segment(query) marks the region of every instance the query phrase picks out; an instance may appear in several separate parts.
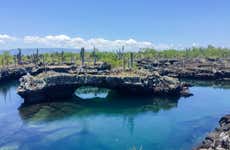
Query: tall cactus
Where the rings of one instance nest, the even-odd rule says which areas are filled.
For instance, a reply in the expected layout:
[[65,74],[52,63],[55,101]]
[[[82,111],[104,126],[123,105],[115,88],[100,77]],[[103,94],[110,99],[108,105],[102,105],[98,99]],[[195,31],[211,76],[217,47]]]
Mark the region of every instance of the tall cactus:
[[53,63],[54,65],[55,61],[55,54],[53,53],[50,55],[51,59],[51,63]]
[[35,60],[36,66],[39,62],[39,49],[37,47],[36,51]]
[[121,49],[118,49],[116,52],[117,57],[120,61],[122,59],[123,55],[123,53]]
[[96,65],[97,57],[96,52],[96,48],[94,46],[93,51],[93,55],[94,61],[94,65]]
[[122,46],[122,62],[123,70],[125,70],[125,67],[126,63],[124,51],[124,46]]
[[47,71],[47,67],[46,66],[47,64],[46,63],[45,54],[43,54],[42,56],[41,54],[42,63],[44,67],[45,71],[46,74]]
[[33,51],[33,54],[31,56],[32,61],[35,65],[36,63],[36,57]]
[[41,55],[42,60],[42,64],[45,65],[45,55]]
[[58,52],[56,51],[53,56],[54,65],[55,64],[60,64],[60,57]]
[[4,62],[4,58],[1,58],[2,69],[3,68],[5,67]]
[[22,63],[22,53],[20,48],[18,48],[17,61],[18,59],[18,65],[21,65]]
[[134,55],[134,53],[132,51],[130,54],[130,67],[133,68]]
[[85,55],[85,49],[83,48],[81,48],[80,54],[82,65],[83,66],[84,66],[85,58],[84,59]]
[[64,51],[62,49],[61,56],[61,63],[63,64],[65,60],[64,55]]
[[7,68],[8,68],[10,61],[10,52],[8,51],[4,51],[3,54],[3,58],[5,61],[4,60],[5,63]]
[[75,54],[71,53],[71,58],[70,63],[73,64],[74,62],[74,55]]
[[17,65],[17,55],[14,55],[13,57],[14,63],[15,69]]

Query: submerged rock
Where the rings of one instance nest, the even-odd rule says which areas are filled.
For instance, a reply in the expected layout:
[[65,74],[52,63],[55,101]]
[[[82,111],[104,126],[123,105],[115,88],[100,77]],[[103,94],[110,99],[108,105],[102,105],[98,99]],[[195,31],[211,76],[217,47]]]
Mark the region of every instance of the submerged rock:
[[46,101],[71,97],[76,89],[81,86],[91,86],[102,87],[110,89],[116,90],[121,93],[128,94],[151,95],[174,95],[172,96],[184,95],[183,92],[186,93],[185,89],[185,85],[181,83],[177,79],[165,76],[161,76],[156,72],[151,73],[147,72],[143,75],[138,75],[135,73],[129,73],[125,75],[121,73],[120,74],[100,75],[92,75],[88,74],[82,75],[80,74],[66,73],[48,72],[46,73],[42,73],[35,76],[28,75],[24,76],[20,79],[20,85],[17,90],[18,94],[26,100],[24,101],[30,103],[37,102]]
[[31,105],[27,105],[25,104],[19,107],[19,112],[22,119],[27,121],[36,122],[45,121],[49,121],[61,119],[67,116],[69,116],[73,115],[83,108],[79,105],[68,101],[66,102],[59,102],[43,103]]

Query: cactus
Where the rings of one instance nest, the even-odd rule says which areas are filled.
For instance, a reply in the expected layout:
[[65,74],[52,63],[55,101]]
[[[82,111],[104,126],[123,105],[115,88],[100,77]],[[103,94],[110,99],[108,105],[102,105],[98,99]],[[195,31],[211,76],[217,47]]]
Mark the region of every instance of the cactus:
[[45,74],[47,71],[46,63],[45,59],[45,55],[40,56],[42,57],[42,63],[45,69]]
[[123,70],[125,70],[126,60],[125,61],[125,56],[123,56],[122,67],[123,65]]
[[36,63],[35,56],[34,52],[31,56],[32,61],[35,65]]
[[36,50],[35,61],[36,66],[39,62],[39,49],[37,48]]
[[122,62],[123,68],[123,70],[125,70],[126,60],[125,59],[124,50],[124,46],[122,46],[122,58],[123,62],[122,60],[123,64]]
[[64,53],[64,51],[62,51],[61,54],[61,63],[63,64],[65,60]]
[[122,58],[123,62],[122,60],[123,64],[123,70],[127,69],[126,68],[126,63],[125,52],[124,51],[125,47],[123,45],[122,48]]
[[71,61],[70,59],[72,65],[74,62],[74,55],[75,54],[71,53]]
[[7,69],[8,68],[10,61],[10,55],[9,51],[4,51],[3,54],[3,59],[6,61],[4,61],[6,65]]
[[81,48],[80,54],[82,65],[83,67],[84,65],[84,63],[85,59],[84,61],[85,49],[83,48]]
[[97,57],[96,52],[96,48],[94,46],[93,51],[93,55],[94,61],[94,65],[96,65]]
[[116,51],[117,58],[120,60],[122,59],[123,55],[122,49],[121,51],[120,49]]
[[44,65],[45,63],[45,55],[42,55],[40,56],[42,64]]
[[13,58],[15,67],[16,69],[17,63],[17,55],[14,55]]
[[6,67],[4,65],[4,59],[2,57],[1,62],[2,68]]
[[60,57],[59,52],[55,52],[54,58],[57,59],[58,64],[62,63],[61,62],[61,55]]
[[21,50],[22,49],[18,48],[17,61],[18,59],[18,65],[21,65],[22,63],[22,55]]
[[134,53],[132,51],[130,54],[130,67],[133,68],[134,55]]

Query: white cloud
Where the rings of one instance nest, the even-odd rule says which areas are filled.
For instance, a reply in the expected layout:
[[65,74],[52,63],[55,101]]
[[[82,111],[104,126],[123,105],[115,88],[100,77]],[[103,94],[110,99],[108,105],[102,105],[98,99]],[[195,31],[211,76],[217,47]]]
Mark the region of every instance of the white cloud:
[[168,44],[160,43],[156,44],[149,41],[141,41],[130,38],[131,39],[121,40],[120,39],[114,40],[110,40],[102,38],[96,38],[86,39],[79,37],[71,37],[63,34],[59,35],[36,36],[34,36],[14,37],[6,34],[0,34],[0,48],[3,49],[9,49],[21,47],[22,48],[75,48],[79,49],[79,48],[83,47],[87,49],[92,49],[94,46],[100,50],[111,51],[115,50],[120,49],[124,46],[125,46],[125,51],[137,51],[141,49],[142,48],[153,48],[158,50],[173,49],[183,49],[194,46],[198,47],[203,46],[204,47],[208,45],[198,43],[184,44]]
[[6,34],[0,34],[0,44],[4,44],[8,42],[16,40],[16,38],[12,36],[10,36]]
[[80,37],[76,37],[72,38],[68,36],[64,35],[49,35],[47,36],[42,37],[36,36],[26,36],[24,37],[24,41],[25,43],[34,44],[38,44],[43,45],[47,47],[54,47],[73,48],[79,48],[83,47],[88,48],[93,48],[94,46],[102,50],[112,50],[120,48],[124,45],[126,50],[138,50],[141,48],[150,48],[154,47],[153,43],[146,41],[137,41],[133,39],[123,40],[108,40],[101,38],[92,38],[87,40]]

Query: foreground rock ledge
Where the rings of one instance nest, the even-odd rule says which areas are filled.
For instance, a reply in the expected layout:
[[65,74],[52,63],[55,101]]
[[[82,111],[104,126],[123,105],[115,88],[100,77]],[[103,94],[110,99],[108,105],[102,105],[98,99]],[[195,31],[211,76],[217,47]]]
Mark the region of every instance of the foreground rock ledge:
[[119,73],[107,75],[90,75],[88,74],[82,75],[67,73],[48,72],[46,73],[42,73],[35,76],[28,74],[24,76],[20,79],[20,85],[17,90],[18,94],[23,97],[26,103],[30,103],[46,101],[51,101],[56,99],[60,99],[72,97],[76,89],[81,86],[91,86],[102,87],[112,89],[122,93],[129,94],[149,95],[180,96],[186,96],[190,95],[186,86],[178,81],[177,79],[165,76],[160,76],[157,72],[144,74],[136,73],[135,72],[126,74],[124,73]]
[[230,115],[226,115],[220,119],[219,124],[220,126],[217,128],[206,137],[205,138],[200,145],[196,148],[193,150],[229,150],[230,148]]

